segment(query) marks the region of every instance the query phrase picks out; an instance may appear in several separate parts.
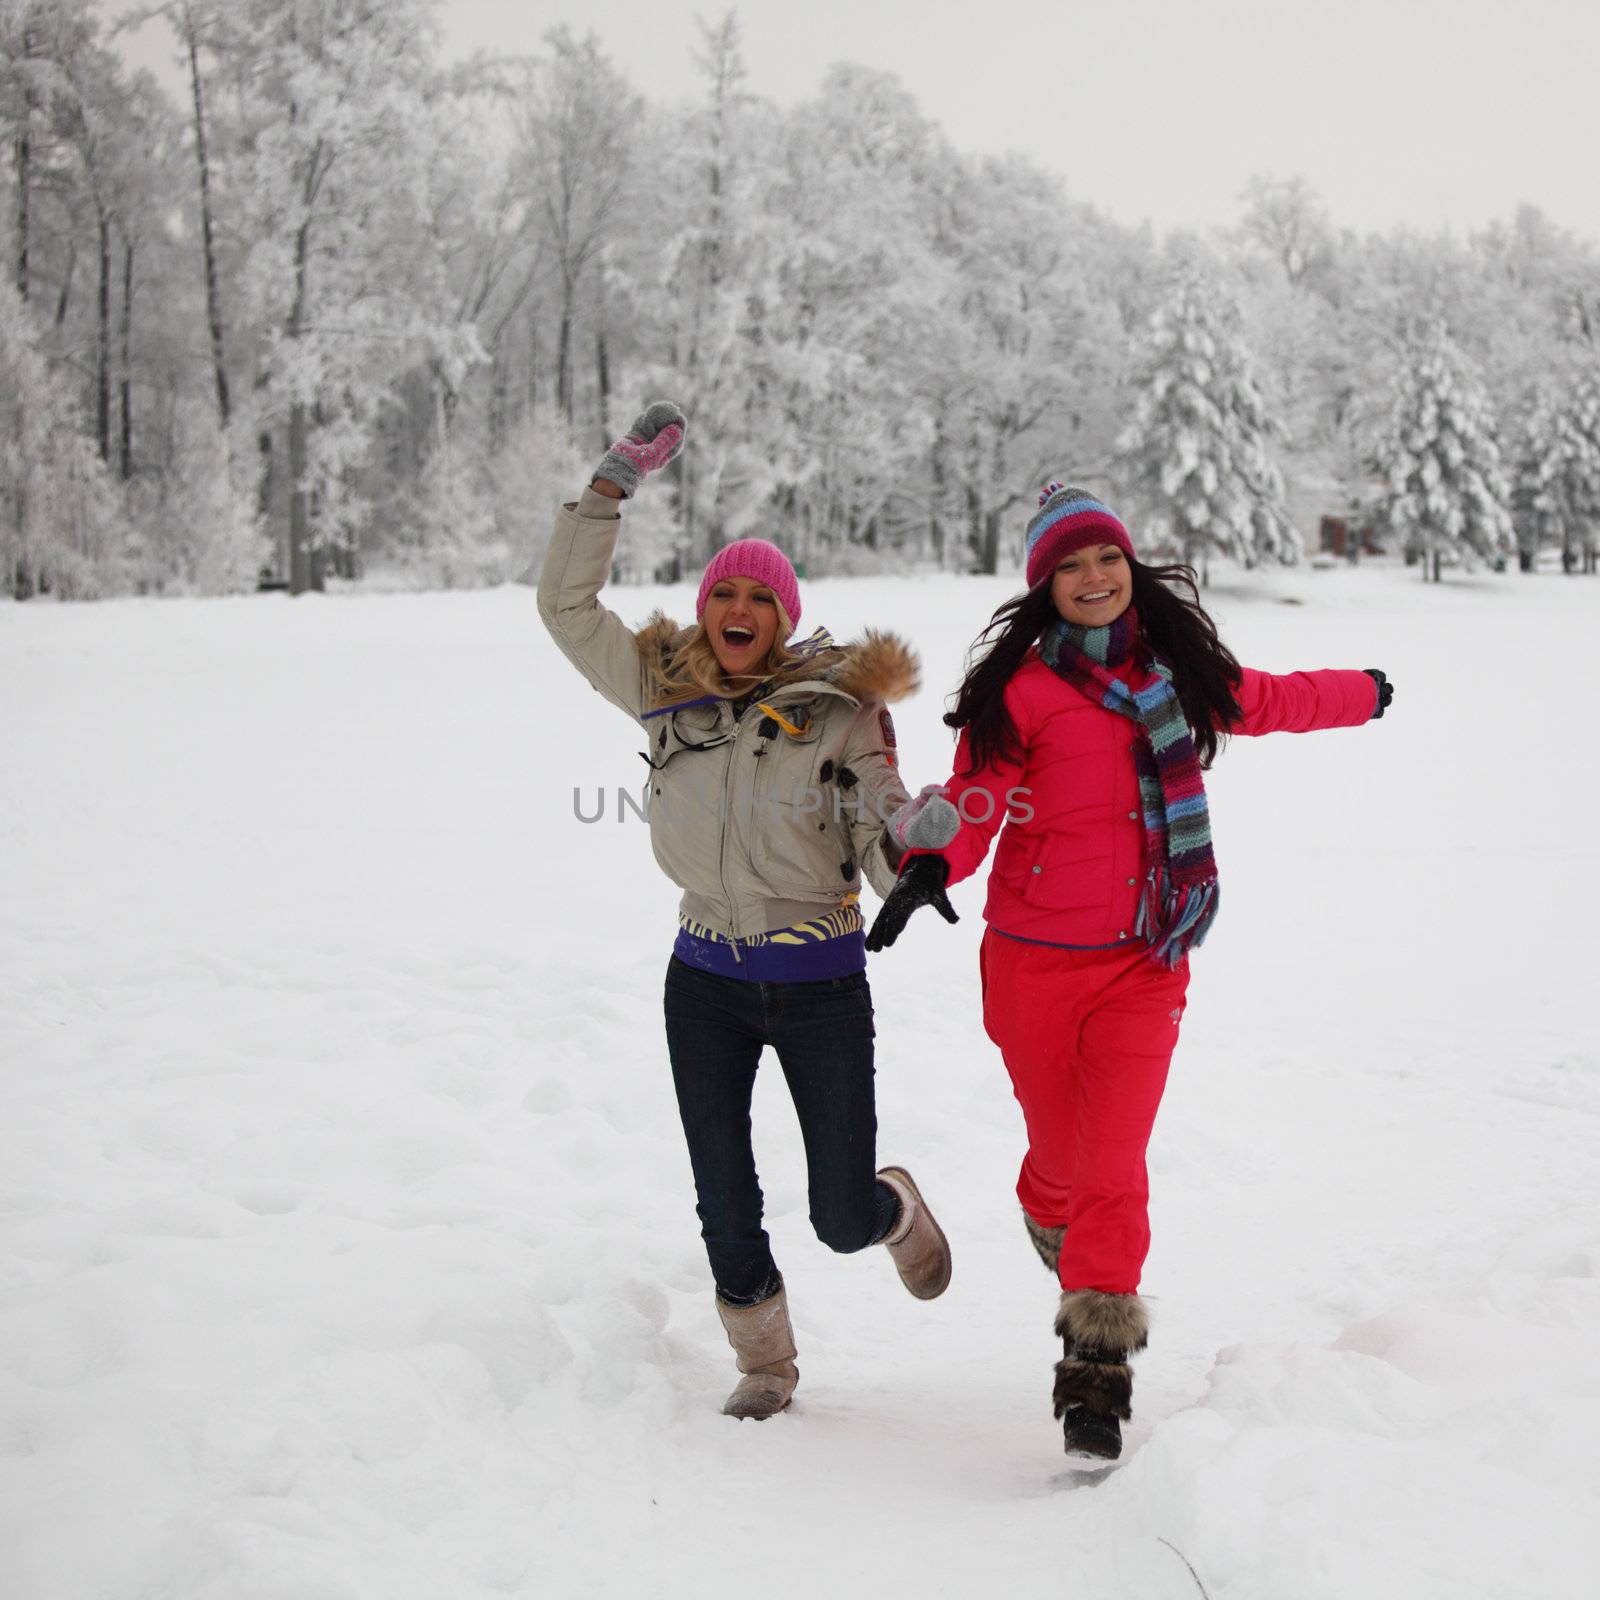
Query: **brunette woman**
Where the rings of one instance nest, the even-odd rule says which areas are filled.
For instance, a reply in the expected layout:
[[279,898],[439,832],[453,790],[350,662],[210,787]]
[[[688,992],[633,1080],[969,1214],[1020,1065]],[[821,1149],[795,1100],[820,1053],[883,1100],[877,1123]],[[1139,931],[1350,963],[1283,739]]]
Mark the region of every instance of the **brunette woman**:
[[996,611],[946,722],[960,731],[955,773],[944,791],[960,830],[937,852],[911,851],[867,941],[869,951],[892,945],[913,909],[929,903],[953,920],[945,889],[976,871],[1001,833],[989,881],[980,963],[985,1029],[1001,1050],[1025,1118],[1028,1142],[1017,1189],[1031,1241],[1062,1287],[1056,1323],[1065,1351],[1055,1370],[1054,1403],[1069,1452],[1114,1459],[1121,1451],[1120,1421],[1131,1416],[1131,1355],[1147,1344],[1148,1312],[1137,1291],[1150,1240],[1145,1154],[1184,1012],[1191,949],[1201,944],[1218,911],[1219,887],[1203,776],[1228,733],[1302,732],[1359,725],[1382,715],[1393,690],[1376,669],[1269,674],[1242,667],[1221,641],[1187,567],[1142,565],[1126,526],[1106,505],[1079,488],[1050,484],[1026,533],[1027,591]]

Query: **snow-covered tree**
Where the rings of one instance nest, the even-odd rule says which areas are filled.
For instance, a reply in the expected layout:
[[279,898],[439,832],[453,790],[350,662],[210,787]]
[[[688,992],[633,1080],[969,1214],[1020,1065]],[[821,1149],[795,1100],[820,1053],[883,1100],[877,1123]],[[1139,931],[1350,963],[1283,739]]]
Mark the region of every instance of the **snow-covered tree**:
[[618,292],[632,318],[649,328],[639,345],[644,392],[677,396],[690,417],[695,441],[669,469],[681,531],[681,561],[696,570],[728,539],[751,530],[782,478],[780,385],[772,369],[775,330],[765,326],[767,310],[780,298],[772,283],[784,221],[773,215],[764,191],[775,163],[767,151],[774,132],[747,91],[739,28],[731,12],[715,25],[701,23],[696,61],[705,88],[702,102],[687,113],[657,114],[651,139],[656,148],[674,150],[670,187],[659,162],[640,175],[653,191],[630,190],[630,230]]
[[271,543],[256,512],[254,486],[247,471],[248,451],[231,449],[219,421],[214,397],[201,392],[179,400],[170,423],[172,461],[166,470],[141,476],[130,488],[128,558],[132,580],[140,592],[214,595],[253,589],[263,568],[271,565]]
[[237,111],[243,130],[239,188],[249,198],[251,247],[241,275],[259,333],[257,416],[286,434],[286,565],[291,593],[321,585],[324,560],[334,551],[353,568],[355,546],[370,517],[371,485],[364,479],[376,421],[402,375],[420,366],[448,390],[481,353],[473,329],[457,322],[442,250],[430,231],[440,83],[436,7],[428,0],[239,0],[217,42],[242,86]]
[[757,378],[767,397],[750,419],[780,445],[765,450],[776,526],[797,545],[813,571],[873,568],[921,514],[920,467],[931,436],[927,407],[916,394],[917,355],[936,341],[939,268],[928,249],[924,174],[943,154],[937,134],[902,88],[886,74],[857,67],[834,67],[817,97],[792,115],[766,204],[781,221],[761,295]]
[[1290,288],[1305,288],[1317,285],[1330,272],[1336,251],[1336,237],[1322,201],[1302,177],[1279,181],[1257,173],[1251,177],[1244,193],[1245,209],[1239,229],[1249,245],[1271,262]]
[[1151,320],[1136,357],[1133,414],[1118,440],[1117,478],[1143,516],[1151,550],[1173,554],[1206,573],[1210,556],[1221,555],[1248,567],[1268,558],[1291,564],[1302,554],[1301,542],[1287,515],[1283,480],[1272,451],[1281,429],[1269,412],[1239,330],[1237,311],[1203,271],[1192,265],[1182,268],[1172,291]]
[[1511,514],[1522,571],[1533,571],[1539,549],[1561,544],[1562,524],[1556,486],[1560,473],[1556,404],[1548,388],[1541,385],[1528,393],[1513,439],[1510,467]]
[[1104,458],[1121,340],[1117,307],[1094,251],[1099,237],[1080,208],[1070,203],[1058,180],[1019,158],[961,160],[941,207],[937,247],[951,274],[923,359],[929,375],[915,390],[937,398],[934,469],[950,482],[964,527],[966,570],[989,573],[999,570],[1004,531],[1023,520],[1039,484],[1052,477],[1082,476]]
[[0,584],[19,599],[47,591],[65,599],[117,593],[126,583],[119,498],[70,391],[44,360],[36,321],[13,285],[0,279]]
[[1375,453],[1376,464],[1387,485],[1374,508],[1403,543],[1408,554],[1423,559],[1424,574],[1437,580],[1445,557],[1466,561],[1512,554],[1516,547],[1511,515],[1511,491],[1502,463],[1493,414],[1484,385],[1441,326],[1430,328],[1411,348],[1401,370],[1389,423]]
[[1592,573],[1600,569],[1600,374],[1591,368],[1580,376],[1555,416],[1555,444],[1551,487],[1560,526],[1564,571]]
[[595,320],[595,365],[592,370],[578,346],[581,298],[594,295],[601,285],[603,255],[616,227],[630,161],[630,142],[639,122],[639,98],[602,53],[593,35],[580,41],[564,28],[555,28],[547,36],[548,53],[535,70],[522,122],[520,154],[527,163],[538,227],[554,268],[555,402],[570,432],[578,427],[578,368],[594,371],[598,386],[593,405],[597,441],[606,428],[608,375],[603,314]]

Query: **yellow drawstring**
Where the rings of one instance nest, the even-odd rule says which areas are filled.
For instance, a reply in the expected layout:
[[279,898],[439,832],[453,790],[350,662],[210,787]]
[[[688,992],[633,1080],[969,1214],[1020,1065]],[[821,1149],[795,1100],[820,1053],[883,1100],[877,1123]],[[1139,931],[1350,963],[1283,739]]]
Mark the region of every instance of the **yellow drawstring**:
[[761,702],[756,702],[756,708],[771,717],[785,729],[790,735],[798,737],[803,735],[809,728],[809,722],[803,727],[797,727],[769,705]]

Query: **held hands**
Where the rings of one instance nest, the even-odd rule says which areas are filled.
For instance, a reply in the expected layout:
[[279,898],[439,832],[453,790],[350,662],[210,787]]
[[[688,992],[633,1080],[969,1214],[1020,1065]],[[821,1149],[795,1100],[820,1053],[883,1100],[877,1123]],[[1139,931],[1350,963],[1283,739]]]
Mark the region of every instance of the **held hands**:
[[646,475],[663,467],[682,450],[687,423],[683,410],[671,402],[661,401],[650,404],[632,424],[628,433],[611,445],[593,475],[596,486],[607,481],[620,489],[622,497],[629,498],[635,493]]
[[955,806],[945,797],[943,785],[928,785],[902,806],[889,821],[888,829],[901,854],[910,849],[941,850],[953,841],[960,829],[961,817]]
[[1373,713],[1372,720],[1380,719],[1393,700],[1394,694],[1394,687],[1384,672],[1378,669],[1362,669],[1376,682],[1378,693],[1378,700],[1376,708]]
[[932,905],[947,922],[954,923],[959,920],[944,891],[949,875],[949,865],[937,854],[914,857],[902,871],[893,889],[881,907],[865,942],[868,952],[878,952],[893,945],[914,911],[923,905]]

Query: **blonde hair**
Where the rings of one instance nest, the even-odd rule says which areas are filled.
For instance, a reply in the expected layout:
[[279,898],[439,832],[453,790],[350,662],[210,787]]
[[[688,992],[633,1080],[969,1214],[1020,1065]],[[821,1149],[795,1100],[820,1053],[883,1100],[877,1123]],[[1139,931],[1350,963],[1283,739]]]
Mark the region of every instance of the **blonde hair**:
[[773,598],[779,624],[772,648],[759,671],[728,679],[723,672],[704,622],[698,623],[687,640],[664,661],[654,654],[645,660],[650,679],[652,709],[659,710],[709,696],[732,699],[766,681],[802,657],[785,643],[794,627],[780,600]]

